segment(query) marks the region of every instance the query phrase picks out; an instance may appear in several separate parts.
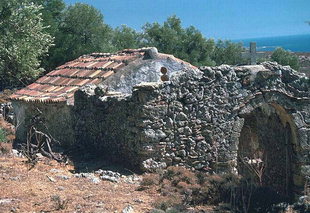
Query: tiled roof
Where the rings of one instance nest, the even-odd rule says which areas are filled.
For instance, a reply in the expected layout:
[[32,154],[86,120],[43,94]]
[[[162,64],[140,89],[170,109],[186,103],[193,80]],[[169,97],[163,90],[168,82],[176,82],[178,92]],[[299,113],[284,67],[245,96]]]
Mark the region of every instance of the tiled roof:
[[[65,102],[72,104],[75,91],[87,84],[98,84],[122,68],[128,65],[129,63],[145,56],[145,53],[155,48],[142,48],[140,49],[127,49],[114,53],[95,53],[82,56],[59,67],[40,78],[35,82],[22,89],[17,91],[12,96],[11,94],[10,99],[30,102]],[[176,58],[172,55],[157,53],[157,57],[162,59],[165,58],[172,58],[177,62],[186,64],[194,68],[194,66],[186,62]]]
[[73,100],[74,92],[84,85],[92,83],[94,84],[98,84],[121,68],[129,64],[130,62],[142,57],[145,53],[145,49],[138,49],[134,50],[130,49],[124,50],[114,54],[108,53],[95,53],[88,55],[82,56],[77,59],[58,67],[28,86],[14,93],[10,98],[13,100],[17,100],[43,102],[62,102],[67,101],[72,102]]

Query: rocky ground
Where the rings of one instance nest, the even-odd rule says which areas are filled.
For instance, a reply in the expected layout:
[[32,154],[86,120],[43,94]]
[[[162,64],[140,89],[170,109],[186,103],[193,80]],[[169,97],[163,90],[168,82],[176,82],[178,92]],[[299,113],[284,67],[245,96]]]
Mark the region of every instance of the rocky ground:
[[184,212],[188,213],[221,212],[229,212],[227,211],[217,211],[214,206],[197,206],[193,207],[189,206],[180,211],[173,208],[169,208],[165,211],[155,208],[161,203],[165,203],[170,197],[162,196],[157,185],[150,186],[146,186],[141,183],[149,174],[138,175],[115,166],[113,170],[98,169],[94,172],[92,167],[88,167],[91,172],[81,172],[80,167],[85,169],[85,165],[89,165],[93,167],[100,165],[106,165],[107,162],[101,161],[95,162],[81,162],[74,166],[69,164],[59,163],[44,157],[38,154],[38,162],[34,165],[30,165],[25,158],[18,151],[13,150],[10,143],[0,143],[0,212],[74,212],[78,213],[82,212],[115,213],[167,213]]
[[[101,170],[95,172],[85,173],[76,173],[72,165],[62,165],[54,161],[43,158],[33,167],[25,163],[26,159],[22,157],[7,153],[0,156],[0,212],[128,212],[149,212],[152,208],[152,202],[160,195],[155,191],[137,191],[142,176],[133,174],[129,175],[122,175],[116,172]],[[4,149],[9,149],[8,143]]]

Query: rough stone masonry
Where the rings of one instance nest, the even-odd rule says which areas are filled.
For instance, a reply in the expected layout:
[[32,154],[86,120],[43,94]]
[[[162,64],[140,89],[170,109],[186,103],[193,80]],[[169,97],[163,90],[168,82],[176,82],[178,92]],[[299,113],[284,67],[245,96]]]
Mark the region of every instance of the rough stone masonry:
[[286,66],[281,66],[275,63],[268,62],[260,65],[234,67],[226,65],[215,67],[202,67],[198,69],[187,69],[173,76],[170,81],[159,83],[142,83],[133,87],[132,95],[126,95],[109,93],[105,88],[94,86],[86,86],[75,94],[75,112],[77,121],[75,128],[77,143],[96,150],[107,156],[144,170],[150,170],[171,165],[180,165],[210,172],[222,172],[229,171],[245,174],[244,163],[264,163],[265,171],[262,181],[266,184],[271,185],[278,191],[282,193],[300,193],[304,186],[306,178],[310,176],[310,80],[304,75],[297,72]]

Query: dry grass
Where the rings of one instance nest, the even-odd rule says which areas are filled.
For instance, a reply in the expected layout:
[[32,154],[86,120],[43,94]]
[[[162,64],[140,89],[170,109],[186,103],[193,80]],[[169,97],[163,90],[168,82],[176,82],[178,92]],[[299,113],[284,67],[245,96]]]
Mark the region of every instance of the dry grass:
[[[67,165],[65,166],[49,160],[41,161],[33,168],[29,171],[29,166],[24,163],[25,159],[6,155],[0,156],[0,212],[92,212],[119,212],[128,205],[132,206],[136,212],[148,212],[152,207],[153,201],[159,197],[158,193],[151,191],[136,191],[137,185],[123,182],[117,183],[113,183],[106,181],[102,181],[96,184],[85,178],[77,178],[70,172],[73,168]],[[69,177],[68,181],[57,176],[64,175]],[[56,172],[50,169],[55,169],[60,170]]]

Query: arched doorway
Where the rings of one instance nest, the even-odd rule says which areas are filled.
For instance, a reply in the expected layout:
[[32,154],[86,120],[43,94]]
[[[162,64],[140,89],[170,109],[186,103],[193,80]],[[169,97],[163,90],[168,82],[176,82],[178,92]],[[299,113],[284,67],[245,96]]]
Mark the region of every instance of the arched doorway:
[[282,197],[292,198],[294,189],[293,177],[295,168],[296,156],[294,125],[291,118],[281,106],[274,104],[263,104],[252,111],[251,113],[242,115],[244,119],[244,124],[240,134],[238,150],[238,173],[253,180],[260,186],[270,188]]

